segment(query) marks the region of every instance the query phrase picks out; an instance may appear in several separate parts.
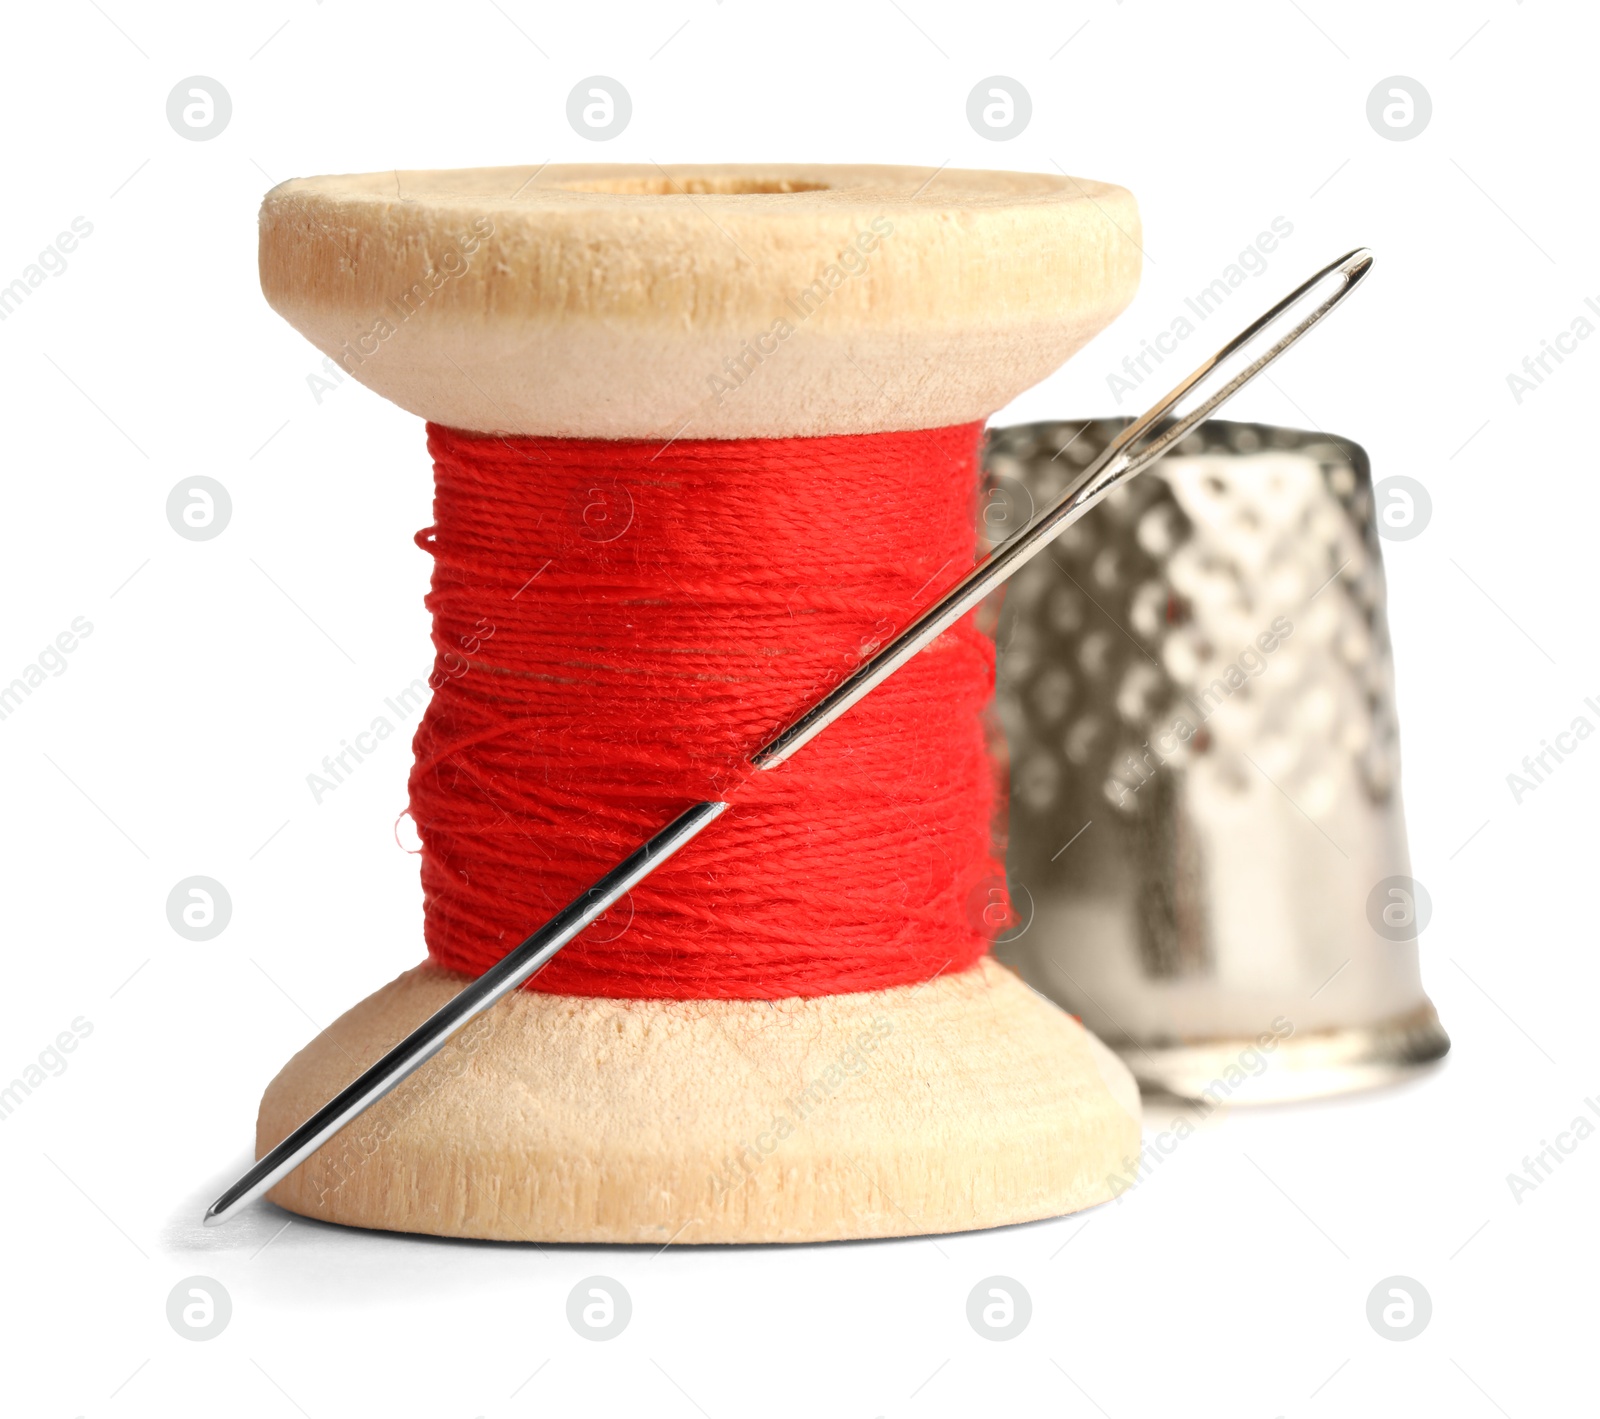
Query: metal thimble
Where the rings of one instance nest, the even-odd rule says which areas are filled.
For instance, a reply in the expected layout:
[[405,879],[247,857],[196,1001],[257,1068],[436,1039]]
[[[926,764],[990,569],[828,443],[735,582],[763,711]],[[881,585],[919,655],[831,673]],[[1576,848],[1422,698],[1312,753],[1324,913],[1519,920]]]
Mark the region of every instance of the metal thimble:
[[[1390,1082],[1443,1055],[1450,1045],[1420,981],[1417,941],[1430,905],[1411,875],[1401,801],[1392,662],[1368,458],[1357,445],[1325,434],[1214,420],[1080,521],[1010,583],[998,614],[998,711],[1009,749],[1011,793],[1007,871],[1015,916],[996,948],[1037,989],[1066,1006],[1119,1052],[1145,1088],[1208,1102],[1273,1102]],[[989,433],[984,535],[997,542],[1061,492],[1124,425],[1109,420],[1023,425]]]

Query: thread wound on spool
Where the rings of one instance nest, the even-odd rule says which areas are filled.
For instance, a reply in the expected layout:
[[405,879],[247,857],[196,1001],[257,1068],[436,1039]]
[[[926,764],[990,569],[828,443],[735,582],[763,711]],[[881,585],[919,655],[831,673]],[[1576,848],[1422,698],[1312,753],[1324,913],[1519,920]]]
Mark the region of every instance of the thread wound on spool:
[[410,807],[421,836],[426,942],[437,965],[478,975],[673,815],[698,799],[732,801],[712,840],[696,840],[569,946],[528,985],[543,992],[612,997],[773,999],[889,988],[968,968],[988,950],[985,911],[1002,876],[990,839],[995,787],[982,716],[994,688],[994,646],[968,616],[780,770],[755,774],[747,756],[964,573],[973,564],[978,424],[933,430],[816,438],[640,442],[497,437],[428,426],[436,474],[434,523],[416,538],[433,556],[434,695],[415,738]]

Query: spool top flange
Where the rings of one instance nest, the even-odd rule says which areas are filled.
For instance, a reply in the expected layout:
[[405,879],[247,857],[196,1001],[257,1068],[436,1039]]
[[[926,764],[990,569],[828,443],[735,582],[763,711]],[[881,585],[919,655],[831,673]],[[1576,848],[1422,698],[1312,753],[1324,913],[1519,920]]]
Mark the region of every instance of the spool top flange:
[[522,435],[607,438],[790,437],[936,427],[981,419],[1053,371],[1114,318],[1131,299],[1140,273],[1139,218],[1132,194],[1114,185],[1063,176],[879,166],[783,165],[581,165],[374,173],[289,180],[268,193],[261,208],[260,275],[271,306],[351,375],[410,412],[455,428]]

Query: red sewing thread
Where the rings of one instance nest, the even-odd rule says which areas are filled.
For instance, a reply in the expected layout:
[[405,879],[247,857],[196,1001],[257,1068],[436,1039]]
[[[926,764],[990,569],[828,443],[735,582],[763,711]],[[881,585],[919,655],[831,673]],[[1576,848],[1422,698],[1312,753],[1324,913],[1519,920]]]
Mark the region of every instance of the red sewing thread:
[[973,563],[978,426],[853,436],[652,442],[500,438],[428,426],[436,473],[434,521],[416,540],[433,555],[434,695],[415,738],[410,807],[421,836],[427,946],[435,964],[476,975],[693,800],[729,797],[730,811],[554,959],[528,986],[539,991],[617,997],[774,999],[886,988],[968,968],[987,950],[989,933],[970,903],[1000,877],[990,838],[995,784],[981,714],[993,691],[994,646],[967,617],[777,771],[754,773],[747,756],[958,578]]

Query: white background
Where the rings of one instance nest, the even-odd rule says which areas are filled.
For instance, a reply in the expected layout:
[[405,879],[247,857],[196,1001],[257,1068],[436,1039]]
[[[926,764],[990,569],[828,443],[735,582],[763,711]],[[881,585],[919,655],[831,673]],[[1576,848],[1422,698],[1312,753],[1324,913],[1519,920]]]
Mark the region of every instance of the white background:
[[[932,1415],[1015,1409],[1083,1415],[1530,1415],[1591,1409],[1599,1138],[1518,1204],[1505,1179],[1600,1093],[1591,894],[1600,744],[1592,740],[1518,806],[1505,776],[1600,694],[1591,575],[1599,506],[1590,441],[1600,340],[1590,341],[1518,405],[1505,377],[1597,297],[1593,13],[1575,5],[1349,3],[958,5],[929,0],[551,7],[515,0],[406,7],[283,0],[228,6],[71,2],[8,8],[0,114],[10,141],[0,285],[81,215],[94,232],[0,327],[7,447],[0,681],[9,681],[79,615],[95,630],[0,729],[7,964],[0,1004],[0,1077],[21,1070],[77,1016],[94,1032],[1,1126],[7,1411],[32,1416],[625,1413]],[[1259,308],[1338,251],[1368,242],[1380,264],[1352,305],[1228,414],[1341,432],[1432,492],[1431,526],[1387,553],[1414,867],[1436,908],[1423,940],[1424,979],[1456,1046],[1438,1073],[1380,1096],[1218,1117],[1124,1201],[1065,1221],[931,1240],[794,1248],[633,1250],[463,1244],[339,1231],[262,1207],[234,1227],[201,1234],[200,1207],[245,1164],[261,1087],[315,1029],[422,956],[416,861],[396,848],[410,725],[318,807],[304,776],[426,667],[425,559],[409,538],[429,520],[430,474],[419,423],[350,381],[317,405],[305,383],[321,358],[265,306],[255,282],[256,206],[273,181],[321,172],[547,161],[889,161],[1067,172],[1122,182],[1141,199],[1148,262],[1140,296],[1118,323],[997,421],[1118,412],[1105,377],[1278,215],[1295,228],[1246,295]],[[579,1339],[564,1318],[568,1290],[595,1272],[619,1278],[634,1297],[632,1325],[606,1345]],[[1015,76],[1033,95],[1032,124],[1013,141],[986,142],[966,122],[967,92],[991,74]],[[587,143],[565,121],[568,90],[596,72],[627,85],[635,114],[615,142]],[[234,519],[215,542],[183,541],[164,519],[169,488],[202,473],[230,489]],[[215,942],[188,943],[167,925],[167,892],[192,873],[226,884],[234,919]],[[1000,1272],[1027,1286],[1034,1319],[1013,1342],[979,1339],[964,1312],[974,1282]],[[230,1326],[201,1345],[167,1325],[167,1292],[192,1273],[218,1278],[234,1299]],[[1395,1344],[1368,1326],[1367,1293],[1393,1273],[1421,1281],[1435,1310],[1421,1337]],[[232,123],[213,141],[185,142],[166,121],[168,91],[198,73],[232,94]],[[1417,139],[1387,142],[1366,121],[1368,91],[1397,73],[1428,88],[1434,117]]]

